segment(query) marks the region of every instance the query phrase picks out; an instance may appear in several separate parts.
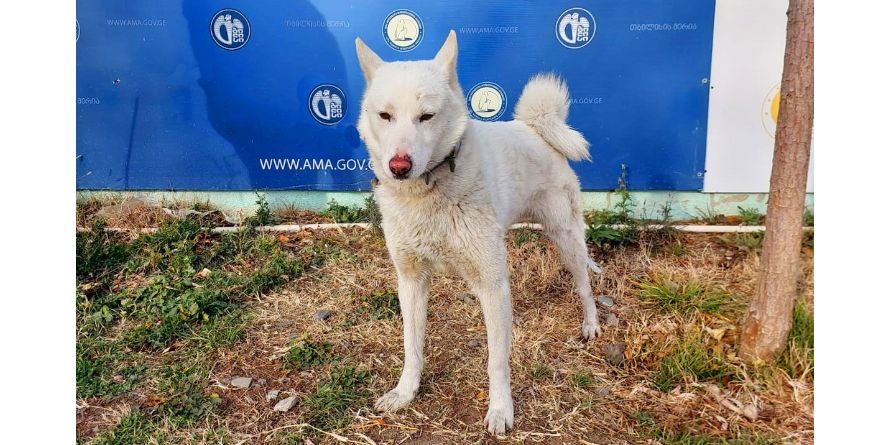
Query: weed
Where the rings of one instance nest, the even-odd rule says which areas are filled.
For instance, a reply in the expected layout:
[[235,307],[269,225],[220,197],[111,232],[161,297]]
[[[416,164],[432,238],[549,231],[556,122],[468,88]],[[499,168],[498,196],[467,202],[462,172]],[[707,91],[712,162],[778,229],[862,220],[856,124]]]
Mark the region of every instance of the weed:
[[381,292],[376,292],[360,298],[358,303],[357,314],[360,318],[364,318],[372,321],[391,318],[400,315],[400,309],[399,300],[396,292],[390,290],[386,290]]
[[614,210],[598,210],[589,215],[587,219],[588,227],[585,234],[586,241],[602,248],[609,248],[634,244],[638,241],[639,227],[638,221],[633,217],[636,205],[630,193],[627,189],[627,169],[623,163],[621,167],[622,171],[619,180],[619,188],[614,191],[620,200],[614,204]]
[[[328,204],[328,208],[324,214],[337,223],[348,223],[369,222],[370,211],[365,208],[357,207],[359,206],[347,206],[339,204],[335,199],[331,199]],[[374,198],[372,202],[374,203]]]
[[764,216],[758,210],[754,208],[750,208],[746,209],[738,205],[739,216],[741,219],[743,224],[757,226],[762,224]]
[[148,366],[139,363],[127,354],[119,350],[114,344],[97,340],[88,344],[84,341],[77,344],[76,351],[76,392],[78,398],[113,396],[129,391],[144,378]]
[[636,284],[639,290],[638,296],[642,299],[652,302],[666,310],[679,313],[688,313],[692,311],[699,311],[712,313],[719,312],[726,302],[727,297],[724,293],[709,291],[703,285],[692,281],[681,283],[674,282],[671,277],[663,275],[654,275],[650,278]]
[[535,363],[530,370],[530,375],[533,379],[540,380],[545,379],[553,375],[553,370],[545,365],[540,363]]
[[586,241],[602,248],[611,248],[617,246],[631,245],[636,243],[638,231],[635,227],[630,225],[624,226],[616,226],[597,224],[591,224],[585,232]]
[[708,348],[704,342],[704,337],[700,332],[696,332],[684,339],[676,348],[665,355],[659,364],[657,369],[650,375],[650,383],[657,389],[663,392],[668,392],[681,383],[704,382],[716,382],[735,373],[724,360]]
[[804,212],[804,226],[813,227],[814,227],[814,213],[812,208],[806,208]]
[[785,370],[794,380],[799,378],[808,370],[811,376],[814,370],[814,320],[812,312],[807,309],[802,301],[798,301],[794,307],[793,316],[793,323],[788,335],[787,347],[777,362],[777,366]]
[[376,201],[375,202],[374,194],[371,194],[364,199],[364,207],[366,211],[366,217],[372,229],[376,232],[381,233],[382,229],[382,219],[381,212]]
[[526,228],[520,228],[514,231],[513,243],[515,247],[519,247],[529,243],[536,246],[543,246],[543,244],[538,244],[540,238],[540,234],[538,231]]
[[812,231],[804,231],[803,235],[802,244],[803,246],[811,248],[814,248],[814,232]]
[[101,220],[96,220],[93,224],[90,231],[78,233],[76,239],[76,275],[78,282],[95,281],[109,278],[121,269],[128,258],[129,252],[126,245],[118,240],[113,234],[105,231],[105,223]]
[[136,409],[130,412],[121,418],[116,425],[105,431],[90,442],[91,445],[125,445],[146,444],[151,443],[152,439],[156,443],[165,443],[165,437],[154,422],[145,414]]
[[331,353],[333,345],[327,342],[312,342],[303,337],[295,340],[291,343],[290,348],[283,357],[284,368],[288,369],[301,370],[328,363],[332,361],[333,357]]
[[197,342],[200,348],[204,350],[212,350],[217,348],[231,345],[241,340],[244,336],[249,323],[249,318],[245,311],[239,308],[236,308],[203,324],[193,335],[191,339]]
[[220,400],[217,395],[207,395],[204,390],[207,385],[206,376],[208,371],[198,364],[185,364],[162,369],[162,377],[158,383],[158,388],[164,399],[159,409],[171,422],[179,427],[203,420],[213,412],[216,405]]
[[717,437],[706,434],[697,434],[686,432],[671,432],[657,431],[654,435],[658,441],[664,445],[767,445],[779,443],[761,436],[755,436],[744,438]]
[[318,385],[313,392],[304,401],[304,406],[308,408],[307,421],[315,427],[326,431],[347,426],[349,422],[348,409],[360,407],[367,402],[369,393],[366,387],[370,375],[367,371],[349,366],[334,370],[327,381]]
[[669,254],[676,257],[680,257],[686,255],[686,250],[684,244],[679,240],[673,240],[675,241],[665,244],[664,250]]
[[655,417],[650,413],[640,410],[642,411],[635,411],[632,415],[636,423],[638,428],[645,431],[656,428],[657,424]]
[[249,228],[253,229],[257,227],[278,224],[279,220],[275,214],[271,210],[265,196],[256,192],[257,199],[256,203],[258,207],[254,214],[250,217],[246,219],[246,223]]
[[718,213],[712,208],[709,206],[704,209],[697,207],[696,208],[697,215],[696,216],[697,219],[706,224],[716,225],[724,223],[726,218],[723,214]]
[[765,233],[761,231],[756,232],[744,233],[738,233],[731,235],[723,235],[718,237],[722,244],[738,249],[740,251],[747,253],[756,253],[762,249]]
[[573,386],[580,389],[589,389],[594,379],[592,375],[586,371],[580,371],[575,374],[571,376],[570,380]]
[[304,249],[306,253],[310,254],[311,260],[310,266],[314,268],[318,268],[322,267],[329,262],[338,258],[342,253],[340,248],[336,245],[321,239],[315,241]]

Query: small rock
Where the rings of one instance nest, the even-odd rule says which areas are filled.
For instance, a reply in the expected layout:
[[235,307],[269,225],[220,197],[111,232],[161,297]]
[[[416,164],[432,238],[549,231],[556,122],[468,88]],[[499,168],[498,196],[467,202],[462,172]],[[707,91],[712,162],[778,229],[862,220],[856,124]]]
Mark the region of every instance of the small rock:
[[471,339],[467,344],[468,347],[473,348],[477,348],[481,346],[481,341],[476,339]]
[[319,321],[324,321],[331,317],[333,314],[333,310],[323,309],[315,312],[313,315],[314,320]]
[[607,343],[602,346],[602,351],[606,357],[606,359],[610,364],[615,365],[620,365],[625,362],[624,351],[627,345],[621,341],[616,343]]
[[266,395],[266,400],[269,401],[275,400],[279,395],[280,391],[278,390],[270,390]]
[[267,382],[266,379],[262,378],[261,378],[257,380],[257,385],[261,386],[265,386]]
[[231,385],[236,388],[248,388],[251,384],[253,379],[250,377],[236,377],[231,380]]
[[274,411],[285,412],[289,411],[294,405],[296,401],[296,396],[291,396],[281,400],[275,405],[273,409]]
[[614,300],[609,296],[605,296],[605,295],[597,298],[597,300],[602,306],[606,307],[610,307],[614,306]]
[[613,313],[608,313],[605,320],[606,325],[610,326],[614,326],[618,325],[619,321],[618,317]]
[[609,388],[605,387],[600,387],[596,389],[595,393],[599,396],[604,397],[609,396],[611,392]]
[[468,304],[475,304],[477,303],[477,299],[472,294],[468,293],[465,293],[460,296],[460,299],[464,302]]

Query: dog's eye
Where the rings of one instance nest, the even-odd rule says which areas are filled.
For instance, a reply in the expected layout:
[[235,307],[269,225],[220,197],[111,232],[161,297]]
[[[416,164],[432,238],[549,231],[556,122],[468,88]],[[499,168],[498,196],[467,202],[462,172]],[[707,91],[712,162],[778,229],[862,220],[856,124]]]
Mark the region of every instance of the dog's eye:
[[434,117],[434,114],[428,113],[427,113],[420,116],[420,122],[424,122],[428,121]]
[[380,118],[386,121],[390,121],[391,120],[391,116],[389,113],[385,112],[378,113]]

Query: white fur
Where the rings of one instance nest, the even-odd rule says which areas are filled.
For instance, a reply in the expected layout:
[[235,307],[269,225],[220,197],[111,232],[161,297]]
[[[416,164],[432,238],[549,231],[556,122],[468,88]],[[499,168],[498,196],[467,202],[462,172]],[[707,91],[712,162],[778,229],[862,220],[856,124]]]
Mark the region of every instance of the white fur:
[[[367,146],[379,184],[375,189],[388,249],[397,273],[404,332],[405,365],[397,386],[375,402],[378,410],[394,410],[404,407],[415,397],[424,363],[423,354],[429,279],[434,272],[451,271],[463,277],[482,305],[488,345],[489,409],[484,420],[489,431],[500,435],[513,426],[509,357],[512,332],[512,311],[504,237],[510,224],[521,221],[540,222],[558,249],[564,266],[572,273],[584,310],[581,334],[588,339],[601,334],[587,269],[595,266],[586,249],[579,182],[566,160],[588,158],[588,142],[565,123],[569,108],[567,87],[552,75],[537,76],[528,83],[516,107],[515,120],[507,122],[482,122],[469,120],[463,95],[456,76],[457,42],[452,31],[434,60],[385,63],[358,39],[357,52],[367,83],[357,129]],[[394,179],[387,163],[398,153],[412,157],[413,168],[407,180]],[[420,176],[446,157],[460,141],[460,148],[454,173],[444,166],[431,173],[429,184]],[[435,117],[421,123],[419,116],[429,113]],[[380,111],[392,115],[390,122],[379,117]]]

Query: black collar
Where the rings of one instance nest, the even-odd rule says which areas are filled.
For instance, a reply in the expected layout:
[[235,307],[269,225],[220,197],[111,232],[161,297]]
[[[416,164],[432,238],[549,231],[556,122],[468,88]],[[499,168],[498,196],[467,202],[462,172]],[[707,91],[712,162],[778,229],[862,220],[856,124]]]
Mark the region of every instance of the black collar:
[[448,163],[450,172],[454,172],[455,168],[455,159],[459,152],[461,144],[461,140],[459,140],[450,153],[446,157],[433,167],[421,175],[424,177],[426,184],[430,184],[431,174],[443,165]]

